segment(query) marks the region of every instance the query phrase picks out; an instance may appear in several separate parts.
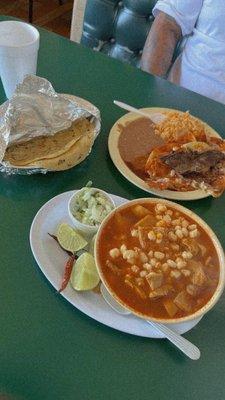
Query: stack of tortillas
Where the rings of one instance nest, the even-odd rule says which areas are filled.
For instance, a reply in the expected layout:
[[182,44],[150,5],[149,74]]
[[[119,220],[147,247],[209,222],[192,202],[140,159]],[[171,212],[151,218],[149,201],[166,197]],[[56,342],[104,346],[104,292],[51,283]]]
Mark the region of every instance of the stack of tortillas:
[[34,138],[28,141],[10,145],[6,150],[3,161],[5,161],[13,167],[17,168],[34,169],[38,168],[55,171],[66,170],[76,165],[85,159],[89,153],[93,144],[95,137],[95,129],[94,124],[87,119],[83,119],[77,121],[72,124],[71,128],[61,131],[52,136],[43,136]]

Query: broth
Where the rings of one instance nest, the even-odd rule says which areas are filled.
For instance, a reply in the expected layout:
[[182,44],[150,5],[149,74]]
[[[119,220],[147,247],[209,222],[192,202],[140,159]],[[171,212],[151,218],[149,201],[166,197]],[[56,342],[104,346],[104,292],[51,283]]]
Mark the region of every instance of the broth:
[[219,281],[219,262],[217,254],[211,239],[202,227],[185,214],[161,203],[142,203],[129,206],[115,212],[103,228],[100,237],[98,247],[99,262],[105,281],[120,300],[137,312],[150,317],[165,319],[181,318],[192,314],[203,307],[210,299],[214,293]]

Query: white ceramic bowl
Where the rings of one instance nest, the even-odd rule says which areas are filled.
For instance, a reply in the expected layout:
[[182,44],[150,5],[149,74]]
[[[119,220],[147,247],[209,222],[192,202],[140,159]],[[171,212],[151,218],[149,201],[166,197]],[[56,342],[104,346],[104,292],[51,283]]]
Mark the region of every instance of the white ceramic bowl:
[[[91,238],[92,236],[96,234],[100,225],[89,225],[81,222],[73,215],[72,210],[73,210],[77,200],[77,198],[80,194],[85,188],[83,188],[79,190],[74,192],[74,193],[71,197],[68,203],[68,212],[71,220],[75,228],[82,234],[87,238]],[[104,191],[100,189],[91,187],[91,188],[95,193],[99,192],[111,203],[113,208],[115,208],[115,204],[110,195]]]
[[[158,198],[141,198],[126,203],[118,207],[114,210],[105,218],[98,231],[95,242],[95,259],[98,272],[102,281],[113,298],[121,305],[139,317],[161,323],[170,324],[184,322],[196,319],[201,317],[213,307],[219,299],[223,291],[225,283],[225,256],[221,245],[215,234],[207,224],[198,216],[188,209],[180,205],[170,201]],[[168,318],[155,318],[140,312],[136,311],[136,309],[128,306],[114,291],[110,286],[103,272],[99,252],[100,244],[103,228],[109,223],[114,213],[136,204],[142,204],[144,203],[151,203],[155,204],[159,203],[164,204],[176,211],[179,211],[185,215],[189,216],[193,220],[207,233],[213,243],[215,249],[218,256],[220,272],[219,281],[214,293],[207,303],[201,308],[194,313],[184,317],[167,319]]]

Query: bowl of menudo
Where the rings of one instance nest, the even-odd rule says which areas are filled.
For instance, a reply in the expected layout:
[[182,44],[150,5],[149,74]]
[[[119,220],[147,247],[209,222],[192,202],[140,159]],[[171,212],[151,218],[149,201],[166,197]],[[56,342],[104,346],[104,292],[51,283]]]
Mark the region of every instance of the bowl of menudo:
[[131,201],[118,207],[107,216],[101,225],[97,234],[95,245],[95,257],[98,271],[101,279],[112,296],[122,305],[133,313],[142,318],[164,323],[176,323],[191,320],[201,316],[215,305],[223,291],[225,279],[225,260],[223,250],[216,236],[206,223],[194,213],[184,207],[166,200],[145,198]]

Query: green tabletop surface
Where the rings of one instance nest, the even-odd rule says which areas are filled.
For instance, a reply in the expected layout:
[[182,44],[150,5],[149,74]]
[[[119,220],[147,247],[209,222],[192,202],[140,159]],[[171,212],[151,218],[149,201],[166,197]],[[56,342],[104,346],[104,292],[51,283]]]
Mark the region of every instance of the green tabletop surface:
[[[101,110],[102,128],[91,153],[81,164],[67,171],[27,176],[0,174],[0,223],[1,229],[0,252],[1,256],[0,295],[0,399],[6,394],[14,399],[31,400],[100,400],[122,399],[127,400],[168,400],[172,399],[187,400],[219,400],[225,398],[225,298],[224,294],[216,305],[195,328],[184,335],[201,349],[201,358],[197,361],[191,361],[166,340],[149,339],[126,334],[103,325],[80,312],[56,292],[40,270],[32,255],[29,242],[29,232],[32,221],[40,207],[57,194],[80,188],[92,179],[94,186],[129,199],[146,197],[146,193],[129,182],[120,174],[110,159],[107,146],[107,139],[111,127],[125,112],[113,105],[114,98],[137,107],[157,106],[189,111],[208,123],[224,138],[225,126],[225,107],[221,104],[169,83],[162,79],[150,75],[128,65],[83,47],[55,34],[40,29],[41,39],[37,74],[50,80],[57,92],[73,94],[89,100]],[[224,195],[217,199],[210,198],[182,203],[204,219],[216,233],[223,246],[225,242],[224,224],[225,220]],[[0,104],[6,100],[3,89],[0,84]],[[0,20],[8,19],[2,16]]]

